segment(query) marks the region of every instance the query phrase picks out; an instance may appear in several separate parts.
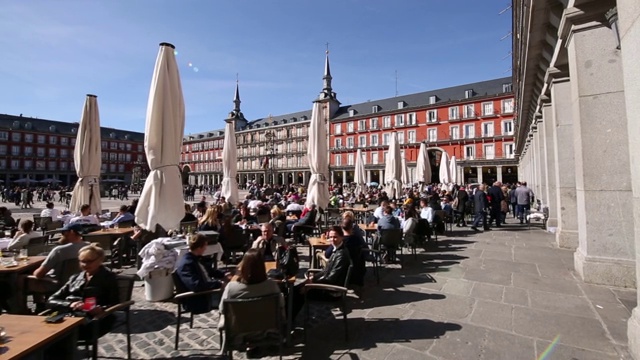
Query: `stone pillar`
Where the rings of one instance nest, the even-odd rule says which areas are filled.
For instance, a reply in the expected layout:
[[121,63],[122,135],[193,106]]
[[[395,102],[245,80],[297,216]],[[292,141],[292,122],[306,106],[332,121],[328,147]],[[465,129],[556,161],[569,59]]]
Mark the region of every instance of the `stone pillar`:
[[634,242],[633,207],[629,200],[632,196],[624,87],[621,61],[615,37],[610,29],[597,22],[573,25],[567,43],[571,77],[573,116],[573,140],[575,152],[579,245],[574,255],[575,269],[585,282],[615,286],[634,287],[636,283]]
[[496,166],[496,177],[497,181],[502,182],[503,180],[503,172],[502,174],[503,167],[501,166]]
[[549,207],[549,218],[547,222],[547,228],[552,227],[557,227],[558,225],[556,185],[556,173],[554,147],[553,139],[555,127],[553,123],[553,109],[550,103],[543,105],[542,109],[543,117],[542,129],[541,130],[545,152],[543,156],[545,160],[546,167],[545,176],[546,192],[544,195],[544,205]]
[[576,195],[575,164],[573,146],[566,146],[573,143],[573,126],[574,118],[571,103],[571,83],[569,78],[555,79],[551,83],[552,115],[553,147],[554,169],[556,185],[556,201],[558,208],[558,229],[556,229],[556,243],[560,248],[573,249],[578,248],[578,207]]
[[544,124],[544,120],[542,115],[538,122],[537,127],[538,125],[537,131],[538,147],[539,171],[538,177],[539,185],[539,191],[536,195],[536,198],[541,200],[542,203],[545,204],[549,202],[547,195],[547,169],[546,156]]
[[540,134],[536,125],[533,129],[532,153],[534,160],[534,175],[532,179],[532,185],[530,186],[534,191],[536,200],[540,197],[541,189],[541,176],[542,166],[540,156]]
[[[640,130],[640,90],[640,69],[637,60],[640,55],[640,9],[636,0],[618,0],[619,26],[621,41],[622,64],[624,68],[624,80],[626,104],[631,176],[633,195],[632,200],[634,212],[634,221],[636,272],[636,286],[640,281],[640,145],[636,137]],[[640,359],[640,307],[636,306],[632,311],[632,315],[628,322],[628,328],[629,350],[636,359]],[[640,293],[638,293],[637,304],[640,304]]]
[[335,171],[331,171],[330,176],[331,185],[332,184],[336,183],[335,182]]
[[371,181],[371,170],[366,170],[366,175],[367,183],[370,183]]
[[483,183],[483,167],[481,166],[477,166],[477,182],[481,184]]
[[380,171],[379,169],[379,184],[385,184],[384,172],[385,171],[381,169]]
[[347,171],[343,170],[342,173],[342,182],[345,183],[347,182]]
[[302,174],[302,185],[306,185],[305,186],[307,185],[306,178],[306,171],[303,171]]

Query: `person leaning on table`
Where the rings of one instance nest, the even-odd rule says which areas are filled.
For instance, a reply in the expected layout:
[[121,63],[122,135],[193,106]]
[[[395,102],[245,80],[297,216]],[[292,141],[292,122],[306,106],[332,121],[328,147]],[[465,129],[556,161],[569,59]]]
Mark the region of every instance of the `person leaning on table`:
[[7,250],[13,250],[17,251],[26,247],[31,239],[41,236],[41,234],[33,230],[34,221],[30,220],[26,220],[19,224],[20,230],[16,233],[14,237],[8,245]]

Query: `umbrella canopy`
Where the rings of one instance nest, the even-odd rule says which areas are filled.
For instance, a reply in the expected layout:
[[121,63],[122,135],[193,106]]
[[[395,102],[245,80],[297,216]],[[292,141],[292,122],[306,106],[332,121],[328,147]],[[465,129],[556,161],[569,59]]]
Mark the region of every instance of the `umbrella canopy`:
[[356,159],[354,177],[354,181],[356,184],[355,195],[358,195],[364,192],[366,188],[366,183],[365,170],[364,161],[363,161],[361,149],[357,149]]
[[416,177],[418,182],[422,183],[427,184],[431,183],[432,173],[427,151],[425,143],[421,143],[420,149],[418,155],[416,167]]
[[35,182],[34,180],[27,178],[19,178],[21,179],[14,180],[13,183],[26,183]]
[[401,154],[399,144],[397,138],[397,133],[393,132],[390,137],[388,153],[387,154],[385,169],[385,174],[386,192],[390,199],[396,198],[397,199],[401,197],[402,193],[402,184],[401,180],[402,172]]
[[309,127],[309,135],[307,155],[311,173],[308,188],[307,199],[305,204],[308,208],[311,204],[315,204],[321,208],[327,208],[329,201],[328,172],[329,162],[328,155],[327,132],[326,125],[324,120],[322,104],[314,101],[311,119]]
[[78,213],[82,205],[89,204],[91,208],[92,213],[102,213],[99,184],[99,180],[101,168],[101,140],[99,111],[96,95],[87,95],[85,101],[81,120],[77,133],[76,144],[74,150],[74,164],[78,178],[73,190],[69,208],[72,213]]
[[175,57],[173,44],[161,43],[152,78],[147,108],[145,131],[145,151],[150,171],[141,194],[135,216],[137,225],[154,232],[158,224],[166,230],[177,228],[184,215],[181,173],[179,167],[182,139],[184,133],[185,117],[185,109],[178,67]]
[[450,171],[449,164],[449,158],[448,154],[444,151],[442,151],[439,170],[440,183],[445,184],[449,184],[451,181]]
[[457,175],[458,175],[456,157],[454,156],[456,155],[452,156],[449,162],[449,163],[450,183],[455,184],[459,183],[458,182]]
[[411,181],[410,180],[409,174],[409,170],[406,164],[406,160],[404,156],[401,159],[401,165],[402,169],[401,176],[401,180],[403,184],[405,187],[410,186]]
[[221,189],[221,196],[224,196],[227,201],[234,204],[239,201],[238,186],[236,178],[237,168],[237,152],[235,134],[235,123],[232,121],[228,121],[225,127],[224,147],[222,155],[223,161],[223,177]]
[[62,181],[57,179],[50,178],[44,179],[38,182],[43,183],[50,183],[48,184],[55,183],[61,183]]

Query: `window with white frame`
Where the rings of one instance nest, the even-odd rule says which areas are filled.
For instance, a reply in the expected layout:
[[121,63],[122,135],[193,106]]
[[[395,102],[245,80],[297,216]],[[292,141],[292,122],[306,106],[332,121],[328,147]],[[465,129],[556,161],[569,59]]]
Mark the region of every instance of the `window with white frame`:
[[454,120],[459,119],[459,107],[457,106],[453,106],[455,107],[449,107],[449,120]]
[[411,130],[407,132],[407,142],[411,144],[416,142],[416,132],[415,130]]
[[482,115],[485,116],[489,116],[494,115],[493,104],[493,102],[486,102],[482,103]]
[[407,125],[416,125],[416,114],[414,113],[408,113],[407,116]]
[[334,134],[341,134],[341,124],[335,124],[334,127]]
[[433,109],[434,110],[428,110],[427,113],[427,122],[430,123],[436,122],[438,121],[437,114],[437,110]]
[[504,93],[511,92],[512,92],[512,83],[506,83],[504,84],[503,85],[503,91]]
[[341,154],[336,154],[335,157],[335,165],[337,166],[341,166],[341,156],[342,158]]
[[0,159],[0,169],[6,169],[7,165],[7,163],[5,159]]
[[115,173],[116,171],[116,164],[110,164],[109,169],[111,173]]
[[403,101],[399,101],[397,104],[397,108],[399,109],[403,109],[405,106],[405,102]]
[[374,164],[378,164],[379,162],[379,153],[377,152],[372,152],[371,155],[371,163]]
[[397,131],[397,135],[398,143],[400,144],[404,144],[405,136],[404,131],[399,131],[398,133]]
[[5,155],[7,154],[7,145],[0,145],[0,155],[4,156]]
[[385,133],[384,135],[383,133],[383,141],[382,145],[386,146],[387,145],[389,144],[390,139],[390,135],[389,133]]
[[24,168],[27,170],[31,170],[33,167],[33,161],[31,160],[24,160]]
[[[34,140],[34,135],[32,134],[25,134],[25,140],[24,138],[25,142],[27,142],[32,143]],[[67,144],[62,144],[65,145]]]
[[14,169],[20,169],[20,160],[11,160],[11,168]]
[[366,129],[366,120],[359,120],[358,123],[358,131],[365,131]]
[[494,123],[492,122],[484,122],[482,125],[482,133],[483,137],[493,137],[494,135]]
[[49,157],[57,157],[57,149],[55,148],[49,148]]
[[507,158],[511,159],[515,157],[515,147],[514,143],[504,143],[504,157]]
[[371,146],[378,146],[378,134],[372,134],[371,137]]
[[360,135],[358,139],[358,146],[361,147],[365,147],[367,146],[366,141],[366,136],[364,135]]
[[57,165],[56,161],[49,161],[48,164],[48,169],[51,170],[56,170],[57,166]]
[[9,133],[6,131],[0,131],[0,140],[5,141],[7,141],[9,137]]
[[380,109],[381,108],[377,105],[373,105],[375,106],[372,106],[372,113],[377,113]]
[[438,140],[437,137],[437,129],[435,128],[431,128],[427,130],[427,137],[429,142],[435,142]]
[[395,116],[395,126],[404,126],[405,121],[404,120],[404,114],[398,114],[396,115]]
[[40,144],[44,144],[46,139],[44,135],[38,135],[37,138],[37,143]]
[[[118,153],[118,161],[123,162],[125,161],[125,155],[124,153],[120,153],[119,155]],[[200,156],[199,160],[203,160],[202,156]]]
[[373,130],[378,129],[379,124],[378,123],[378,118],[371,118],[370,121],[370,128]]
[[40,157],[44,157],[45,155],[45,148],[41,147],[38,147],[37,150],[37,156]]
[[391,126],[391,117],[389,116],[384,116],[383,119],[383,127],[386,128],[390,128]]
[[49,139],[49,143],[53,145],[56,145],[57,143],[57,136],[50,136]]
[[350,133],[354,132],[354,122],[348,122],[347,125],[347,132]]
[[484,155],[485,159],[494,159],[495,157],[495,149],[493,144],[485,144],[484,147]]
[[13,156],[17,156],[20,155],[20,146],[15,145],[13,146],[12,147],[12,154]]
[[464,138],[468,139],[470,138],[474,138],[475,136],[475,128],[474,124],[466,124],[468,125],[464,125]]
[[341,138],[337,138],[336,140],[335,138],[335,147],[338,148],[342,147],[342,140]]
[[44,161],[36,161],[35,164],[36,170],[45,170],[46,162]]
[[466,118],[470,118],[475,117],[474,105],[472,104],[465,104],[467,105],[463,105],[463,117]]
[[350,148],[354,148],[354,137],[348,137],[347,140],[347,147]]
[[475,158],[475,145],[466,145],[464,149],[465,153],[465,159],[467,159],[471,160]]
[[505,99],[503,100],[502,101],[502,113],[513,113],[514,107],[514,100],[512,99]]
[[125,167],[124,164],[119,164],[118,167],[118,172],[122,172],[121,173],[125,171]]
[[[33,156],[33,147],[31,146],[25,146],[24,151],[25,156]],[[61,155],[63,150],[67,151],[65,150],[67,149],[62,149],[61,150]]]
[[354,160],[354,155],[353,153],[349,153],[347,156],[347,165],[351,166],[355,165]]
[[460,138],[459,126],[450,126],[450,139],[452,140],[456,140]]
[[467,90],[465,90],[465,98],[469,99],[469,98],[473,97],[474,93],[475,92],[471,89]]
[[436,103],[437,99],[438,98],[434,95],[433,95],[429,97],[429,104],[432,105]]
[[513,120],[504,120],[502,123],[502,135],[513,135]]
[[12,141],[17,142],[21,141],[21,133],[15,132],[13,132],[12,135]]

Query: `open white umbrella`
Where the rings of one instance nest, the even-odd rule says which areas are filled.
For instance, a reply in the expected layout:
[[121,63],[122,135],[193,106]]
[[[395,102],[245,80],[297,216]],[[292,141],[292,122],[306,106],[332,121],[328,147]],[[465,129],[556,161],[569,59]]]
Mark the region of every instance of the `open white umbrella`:
[[235,121],[227,121],[225,128],[225,134],[223,146],[224,146],[222,155],[223,161],[223,177],[221,189],[221,195],[225,197],[226,201],[234,204],[239,201],[238,186],[236,178],[237,168],[237,151],[235,135]]
[[180,80],[178,66],[175,59],[174,46],[167,43],[161,43],[155,66],[151,84],[147,108],[145,131],[145,151],[150,171],[141,194],[135,216],[137,225],[154,232],[157,224],[161,225],[166,230],[177,228],[184,215],[181,174],[179,167],[182,139],[184,133],[185,109]]
[[311,119],[308,132],[309,138],[307,152],[308,161],[310,168],[311,174],[308,187],[307,199],[305,204],[307,207],[313,204],[326,209],[329,203],[328,171],[329,163],[328,155],[327,132],[322,104],[314,101]]
[[450,158],[449,165],[450,183],[453,184],[458,184],[458,178],[457,163],[455,155],[454,155]]
[[401,165],[402,169],[401,174],[401,180],[405,188],[411,186],[410,182],[411,183],[409,175],[409,170],[406,164],[406,160],[404,156],[401,159]]
[[402,184],[401,180],[402,172],[401,154],[399,144],[397,140],[397,133],[393,132],[390,137],[389,146],[385,167],[385,174],[386,192],[390,199],[399,199],[402,194]]
[[427,149],[425,143],[421,143],[420,149],[418,155],[416,167],[416,177],[418,182],[425,184],[431,183],[432,174],[431,169],[431,165],[429,161]]
[[78,178],[78,180],[73,190],[69,208],[72,213],[78,213],[83,204],[89,204],[91,208],[91,213],[102,213],[99,182],[101,167],[101,141],[99,111],[96,95],[87,95],[84,106],[81,120],[78,129],[76,143],[74,150],[74,164]]
[[445,185],[450,183],[451,181],[450,171],[449,164],[449,158],[448,154],[444,151],[442,151],[439,170],[440,183],[445,184]]
[[357,149],[354,177],[354,181],[356,184],[355,195],[358,195],[362,193],[366,190],[366,185],[365,168],[363,159],[361,149]]

